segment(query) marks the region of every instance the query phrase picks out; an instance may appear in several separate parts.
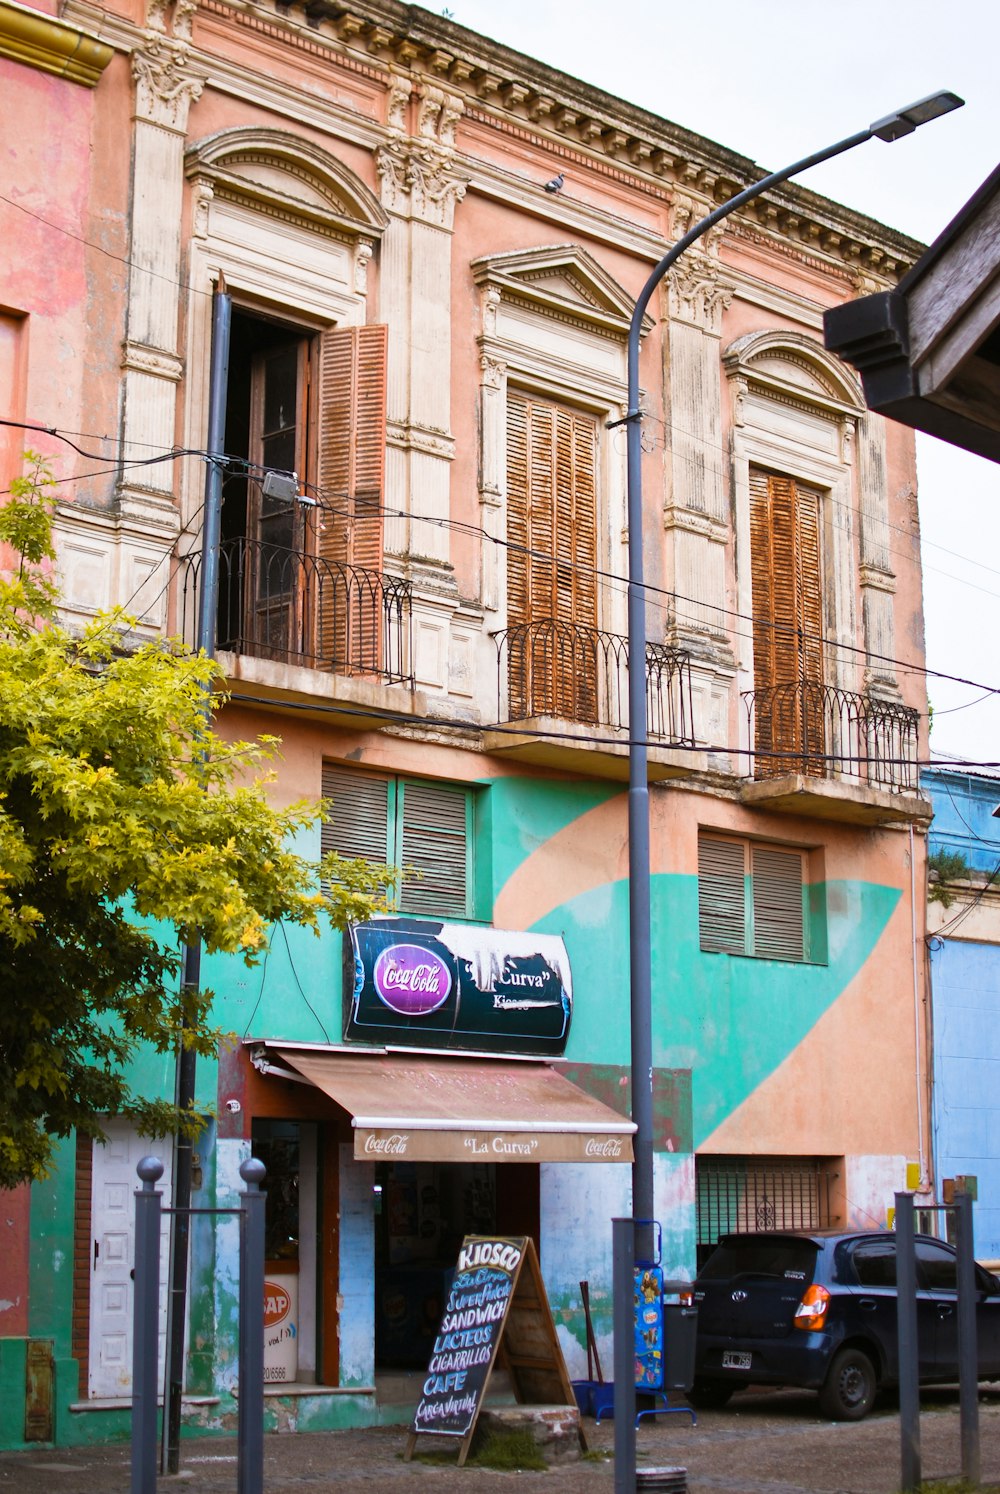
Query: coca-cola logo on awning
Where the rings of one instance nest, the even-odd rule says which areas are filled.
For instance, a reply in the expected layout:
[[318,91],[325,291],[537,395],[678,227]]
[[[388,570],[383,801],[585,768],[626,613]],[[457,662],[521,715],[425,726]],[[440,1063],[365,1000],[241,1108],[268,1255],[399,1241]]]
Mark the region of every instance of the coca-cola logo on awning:
[[432,950],[413,944],[399,943],[388,946],[380,953],[374,965],[373,978],[375,989],[382,1002],[392,1010],[404,1016],[422,1016],[437,1010],[448,998],[452,985],[451,972],[443,959]]

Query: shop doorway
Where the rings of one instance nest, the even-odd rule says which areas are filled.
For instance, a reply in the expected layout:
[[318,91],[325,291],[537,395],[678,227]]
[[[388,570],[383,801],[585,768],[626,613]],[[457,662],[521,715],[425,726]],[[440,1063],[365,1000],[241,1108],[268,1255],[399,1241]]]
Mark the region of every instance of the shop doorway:
[[426,1367],[444,1309],[462,1238],[469,1233],[530,1236],[539,1248],[539,1166],[528,1164],[475,1164],[416,1162],[380,1162],[375,1170],[375,1372],[421,1370]]

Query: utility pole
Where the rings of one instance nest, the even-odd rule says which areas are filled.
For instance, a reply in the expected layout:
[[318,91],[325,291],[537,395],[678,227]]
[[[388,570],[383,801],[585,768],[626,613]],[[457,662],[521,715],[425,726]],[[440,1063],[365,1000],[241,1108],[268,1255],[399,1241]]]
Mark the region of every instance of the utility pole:
[[[196,639],[196,648],[211,657],[215,652],[221,533],[222,484],[232,303],[221,275],[213,296],[213,325],[202,556]],[[180,1128],[174,1138],[172,1187],[174,1212],[170,1216],[169,1288],[167,1322],[166,1379],[162,1435],[161,1472],[175,1474],[179,1471],[181,1407],[183,1393],[192,1174],[192,1139]],[[188,1118],[194,1110],[196,1094],[196,1054],[188,1042],[191,1006],[200,986],[201,942],[197,938],[185,945],[182,965],[180,1045],[176,1064],[175,1103],[181,1115]]]

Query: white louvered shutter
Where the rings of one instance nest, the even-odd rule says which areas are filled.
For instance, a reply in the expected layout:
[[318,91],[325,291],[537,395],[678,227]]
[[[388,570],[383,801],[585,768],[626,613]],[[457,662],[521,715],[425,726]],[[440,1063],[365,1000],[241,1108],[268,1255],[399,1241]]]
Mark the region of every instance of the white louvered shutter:
[[743,843],[701,834],[698,845],[698,887],[700,947],[706,951],[746,954],[745,847]]
[[753,952],[757,955],[776,959],[801,962],[804,958],[803,871],[801,852],[756,846],[751,848],[753,917],[754,921]]
[[322,790],[327,818],[321,828],[321,849],[323,853],[336,852],[347,858],[363,858],[381,864],[392,860],[388,829],[389,819],[389,780],[325,764],[322,773]]
[[406,780],[400,786],[397,815],[401,819],[400,862],[404,870],[399,902],[401,911],[456,918],[468,916],[470,910],[469,797],[466,789],[426,781]]

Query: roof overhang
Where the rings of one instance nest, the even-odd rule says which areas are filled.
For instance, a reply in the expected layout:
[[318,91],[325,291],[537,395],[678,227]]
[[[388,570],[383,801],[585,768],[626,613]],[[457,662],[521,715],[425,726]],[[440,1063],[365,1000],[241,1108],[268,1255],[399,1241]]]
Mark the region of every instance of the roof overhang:
[[262,1072],[303,1079],[323,1092],[352,1118],[356,1159],[456,1162],[631,1162],[634,1123],[601,1103],[545,1062],[383,1052],[360,1052],[276,1043],[255,1044],[254,1063]]
[[869,408],[994,461],[1000,461],[1000,170],[999,166],[895,288],[829,309],[824,315],[825,346],[858,368]]

